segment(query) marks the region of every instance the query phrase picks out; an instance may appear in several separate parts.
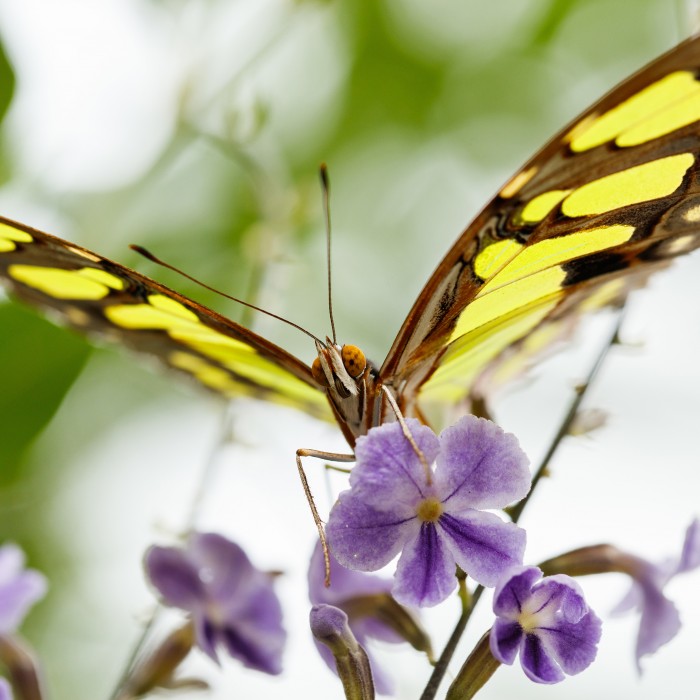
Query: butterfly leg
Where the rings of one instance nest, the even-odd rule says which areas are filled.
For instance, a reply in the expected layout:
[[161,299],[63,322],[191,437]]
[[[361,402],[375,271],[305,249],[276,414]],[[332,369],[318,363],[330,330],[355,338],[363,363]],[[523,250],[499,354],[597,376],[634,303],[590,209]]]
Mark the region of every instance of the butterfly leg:
[[325,578],[324,582],[326,586],[330,586],[330,558],[328,546],[322,521],[318,512],[302,463],[302,457],[312,457],[329,461],[346,463],[355,461],[355,456],[351,454],[334,453],[312,449],[299,448],[296,452],[296,461],[299,474],[307,501],[311,510],[314,521],[316,525],[322,547],[324,559]]

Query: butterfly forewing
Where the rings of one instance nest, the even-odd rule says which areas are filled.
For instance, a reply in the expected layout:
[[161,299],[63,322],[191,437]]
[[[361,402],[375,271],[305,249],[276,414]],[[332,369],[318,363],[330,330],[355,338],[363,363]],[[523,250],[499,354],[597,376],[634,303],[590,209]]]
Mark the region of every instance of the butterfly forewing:
[[463,233],[427,283],[401,329],[380,372],[381,379],[400,390],[407,411],[418,396],[427,401],[456,402],[478,387],[483,392],[499,367],[500,379],[510,376],[555,339],[566,335],[580,313],[620,301],[670,258],[700,246],[700,189],[698,185],[698,159],[700,155],[700,39],[693,37],[618,86],[553,139],[515,175]]
[[292,406],[322,418],[332,420],[332,415],[325,396],[319,389],[308,367],[292,355],[242,326],[142,275],[82,248],[4,218],[0,218],[0,276],[19,298],[57,315],[65,322],[82,332],[112,339],[137,351],[155,356],[170,367],[188,375],[215,392],[228,396],[252,396]]

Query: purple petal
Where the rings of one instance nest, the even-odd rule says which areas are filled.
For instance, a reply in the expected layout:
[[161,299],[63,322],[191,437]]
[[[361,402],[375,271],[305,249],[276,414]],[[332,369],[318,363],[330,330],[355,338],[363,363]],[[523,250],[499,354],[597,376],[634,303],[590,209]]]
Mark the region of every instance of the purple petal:
[[565,678],[564,674],[550,656],[538,636],[534,634],[527,634],[524,638],[520,651],[521,665],[526,675],[532,680],[539,683],[550,684],[560,682]]
[[492,654],[499,662],[506,664],[511,665],[515,659],[523,637],[523,632],[521,627],[517,622],[497,619],[491,629],[490,636],[490,646]]
[[228,617],[219,621],[219,637],[231,656],[240,660],[245,666],[271,674],[278,674],[282,671],[281,659],[286,638],[286,634],[282,625],[282,609],[273,588],[273,581],[268,575],[258,571],[249,564],[250,570],[245,588],[234,591],[235,604],[229,604],[223,613]]
[[643,599],[640,623],[636,646],[636,657],[638,668],[641,673],[641,667],[639,663],[642,657],[653,653],[676,636],[681,626],[679,614],[674,604],[667,598],[663,594],[659,588],[646,581],[640,583]]
[[0,677],[0,700],[13,700],[12,690],[7,680]]
[[257,586],[253,566],[241,547],[220,535],[213,533],[196,533],[190,537],[186,555],[196,568],[200,580],[204,583],[209,597],[220,602],[237,601],[245,598],[248,588]]
[[611,616],[618,616],[626,613],[632,610],[637,609],[641,610],[643,599],[643,595],[641,587],[637,582],[633,580],[631,585],[627,592],[619,602],[614,606],[610,612]]
[[[415,505],[425,493],[426,481],[425,468],[398,423],[388,423],[372,429],[366,436],[359,437],[355,446],[356,464],[350,474],[350,484],[354,493],[361,494],[366,503],[380,510],[390,510],[395,513],[405,514],[413,511]],[[439,449],[439,440],[431,430],[414,419],[408,419],[406,423],[416,443],[424,454],[428,465],[432,465]]]
[[493,587],[507,570],[522,563],[526,541],[526,532],[514,524],[504,522],[492,513],[469,510],[457,516],[444,512],[437,524],[439,530],[444,536],[446,545],[452,553],[457,564],[470,576],[483,585]]
[[409,517],[397,515],[390,510],[378,511],[365,503],[362,496],[356,496],[354,489],[341,493],[329,516],[326,532],[331,550],[339,563],[348,568],[364,571],[374,571],[389,563],[402,549],[406,541],[416,536],[420,526],[415,514]]
[[256,585],[250,587],[245,596],[239,598],[230,611],[220,608],[212,615],[215,605],[211,604],[205,609],[195,613],[195,629],[198,646],[218,664],[217,644],[221,644],[230,656],[239,660],[247,667],[270,674],[278,674],[282,671],[281,660],[286,634],[282,626],[282,614],[280,604],[273,590],[271,578],[259,572],[255,572]]
[[534,587],[528,606],[529,610],[545,616],[548,614],[561,616],[566,622],[577,623],[589,610],[582,591],[576,582],[570,577],[566,575],[554,575],[546,578],[539,584]]
[[499,582],[495,589],[493,601],[493,610],[496,615],[511,620],[516,619],[522,610],[523,603],[529,599],[533,587],[542,577],[542,572],[536,567],[515,567],[506,574]]
[[435,478],[440,499],[454,512],[470,508],[480,509],[504,507],[510,503],[522,499],[530,489],[531,480],[527,457],[520,447],[516,437],[503,431],[498,425],[485,419],[467,415],[455,424],[444,430],[440,436],[440,453],[438,457]]
[[390,592],[392,585],[392,581],[378,576],[373,576],[366,573],[354,571],[340,565],[330,551],[330,575],[331,583],[330,587],[325,587],[325,569],[321,544],[317,542],[310,562],[308,575],[309,589],[309,597],[312,604],[324,603],[342,607],[341,602],[352,597]]
[[381,620],[381,617],[361,617],[351,618],[351,626],[355,635],[359,641],[362,638],[369,638],[388,643],[402,643],[406,641],[401,635]]
[[206,597],[204,587],[196,569],[183,550],[170,547],[153,546],[146,552],[144,563],[148,578],[164,599],[165,604],[191,611],[196,610],[204,604]]
[[25,555],[21,548],[13,543],[9,543],[0,547],[0,588],[12,580],[23,570],[25,561]]
[[700,521],[696,518],[688,527],[686,533],[681,557],[677,568],[676,573],[683,573],[688,572],[700,567]]
[[203,613],[199,612],[194,614],[195,631],[195,636],[198,647],[217,664],[220,664],[216,649],[216,645],[218,641],[218,631],[215,625]]
[[550,628],[538,628],[536,632],[543,644],[565,673],[571,675],[577,674],[585,669],[592,663],[596,656],[598,643],[601,636],[601,620],[590,610],[576,622],[570,622],[564,619],[560,619]]
[[270,619],[261,625],[259,619],[245,624],[239,620],[233,625],[226,626],[220,631],[219,636],[228,653],[239,660],[247,667],[263,672],[274,675],[281,673],[282,669],[282,652],[286,636],[281,626],[281,612],[277,603],[277,629],[269,629]]
[[453,591],[457,584],[455,574],[456,570],[454,557],[445,545],[444,538],[440,537],[436,527],[431,523],[423,523],[418,537],[406,544],[397,566],[393,594],[395,599],[404,604],[418,606],[432,606],[441,602]]
[[33,570],[24,570],[15,579],[0,588],[0,634],[7,634],[15,632],[21,624],[32,605],[44,596],[47,588],[46,578],[38,572]]
[[0,634],[14,633],[21,624],[32,605],[45,595],[47,587],[46,578],[40,573],[31,569],[24,569],[25,559],[24,552],[16,545],[10,543],[0,547]]

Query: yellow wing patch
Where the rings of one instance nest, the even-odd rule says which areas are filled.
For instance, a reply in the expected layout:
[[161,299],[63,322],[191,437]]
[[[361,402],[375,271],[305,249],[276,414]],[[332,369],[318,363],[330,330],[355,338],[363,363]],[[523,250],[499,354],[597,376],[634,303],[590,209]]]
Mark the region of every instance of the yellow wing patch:
[[544,220],[551,211],[561,203],[561,214],[570,218],[602,214],[627,206],[653,200],[672,194],[681,185],[686,174],[696,161],[692,153],[683,153],[658,159],[617,172],[592,181],[573,189],[560,189],[547,191],[534,197],[512,216],[512,222],[516,227],[536,225]]
[[672,194],[681,184],[685,175],[694,163],[695,159],[692,153],[683,153],[642,164],[604,177],[586,184],[578,188],[564,199],[562,206],[562,213],[569,217],[587,216],[605,213],[622,207],[649,201]]
[[127,304],[108,306],[104,311],[105,317],[115,325],[129,330],[146,329],[152,329],[171,330],[180,323],[199,323],[198,316],[178,302],[162,295],[154,295],[148,297],[148,303],[138,304]]
[[16,242],[23,242],[25,243],[33,241],[31,235],[22,230],[14,228],[0,222],[0,253],[10,252],[16,249]]
[[576,127],[568,136],[570,149],[574,152],[582,152],[614,140],[617,146],[627,147],[641,144],[662,136],[694,122],[700,120],[700,86],[693,73],[686,71],[676,71],[646,87],[630,98],[598,117],[590,119]]
[[[619,245],[628,241],[634,232],[634,227],[629,225],[615,225],[578,231],[567,235],[544,240],[528,246],[509,240],[493,244],[480,253],[475,262],[475,272],[488,283],[481,288],[477,298],[482,297],[497,288],[531,275],[552,266]],[[490,249],[500,246],[498,258],[489,254]],[[488,256],[489,266],[480,261],[481,256]],[[496,262],[502,262],[501,268],[497,269]],[[479,271],[491,273],[484,276]]]
[[572,191],[570,190],[554,190],[543,193],[535,197],[525,205],[515,218],[516,225],[532,225],[540,222]]
[[[483,250],[475,259],[474,270],[487,274],[487,280],[473,301],[467,305],[456,323],[447,348],[438,368],[421,388],[421,401],[454,401],[464,396],[465,392],[483,369],[506,349],[532,332],[553,310],[565,295],[564,281],[567,274],[561,264],[627,243],[636,229],[628,224],[589,229],[537,242],[528,246],[511,240],[495,243]],[[596,308],[611,299],[620,290],[616,282],[603,287],[592,305]]]
[[8,266],[8,273],[11,278],[56,299],[73,300],[97,300],[105,298],[113,289],[122,290],[125,285],[121,279],[105,271],[92,268],[84,268],[75,270],[18,264]]

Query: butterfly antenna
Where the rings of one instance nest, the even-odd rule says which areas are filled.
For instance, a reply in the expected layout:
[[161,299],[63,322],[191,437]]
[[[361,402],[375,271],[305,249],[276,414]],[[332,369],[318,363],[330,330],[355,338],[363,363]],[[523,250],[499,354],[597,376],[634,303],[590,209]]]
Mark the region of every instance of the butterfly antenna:
[[322,342],[313,334],[301,326],[283,317],[255,305],[223,292],[197,279],[180,269],[160,259],[152,253],[143,247],[132,243],[129,247],[147,259],[180,275],[198,285],[223,297],[278,320],[291,326],[305,334],[317,342]]
[[329,193],[329,181],[326,163],[322,163],[320,167],[320,175],[322,190],[322,195],[326,233],[327,261],[327,279],[328,301],[329,314],[332,333],[333,343],[337,344],[332,302],[332,284],[331,261],[331,227]]

